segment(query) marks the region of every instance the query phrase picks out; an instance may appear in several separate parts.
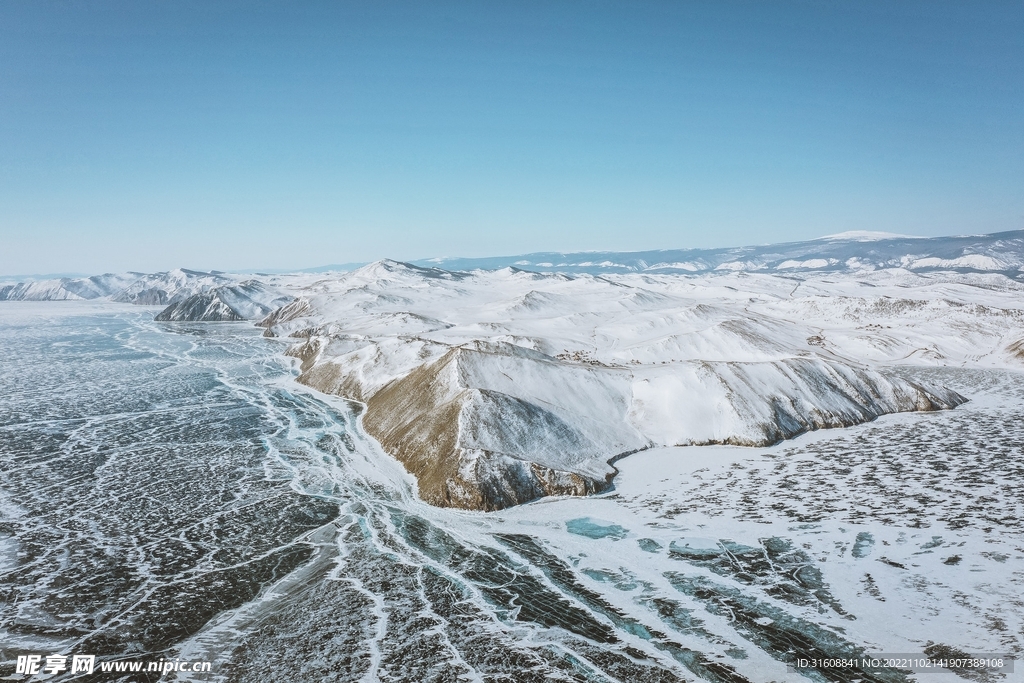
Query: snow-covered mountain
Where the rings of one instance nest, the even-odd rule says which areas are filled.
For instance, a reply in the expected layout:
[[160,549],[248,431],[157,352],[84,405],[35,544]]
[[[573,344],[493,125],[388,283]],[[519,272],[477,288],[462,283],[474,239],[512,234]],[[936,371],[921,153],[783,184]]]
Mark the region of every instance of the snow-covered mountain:
[[166,305],[179,301],[195,294],[209,290],[219,286],[232,284],[238,281],[238,277],[215,271],[206,272],[183,269],[176,269],[165,272],[143,275],[111,297],[113,301],[143,305]]
[[266,284],[254,278],[237,283],[220,285],[191,295],[172,303],[155,317],[156,321],[235,321],[261,319],[291,301],[293,297],[284,293],[282,288]]
[[35,301],[58,300],[85,300],[108,299],[119,302],[143,305],[164,305],[221,285],[237,283],[242,277],[218,272],[205,272],[182,269],[175,269],[170,271],[151,274],[132,272],[120,274],[107,274],[84,278],[65,278],[12,283],[0,287],[0,300],[30,300]]
[[140,273],[126,273],[124,274],[106,274],[83,278],[64,278],[14,283],[0,285],[0,301],[94,300],[113,296],[144,275]]
[[893,268],[903,268],[916,271],[954,270],[960,272],[1000,272],[1013,276],[1019,275],[1024,264],[1024,229],[987,235],[921,238],[872,232],[849,232],[809,241],[729,248],[656,250],[637,252],[586,252],[564,253],[546,252],[504,257],[480,258],[438,258],[413,261],[417,265],[455,270],[495,269],[510,266],[541,272],[589,273],[593,274],[638,272],[657,273],[694,273],[714,271],[801,272],[815,271],[848,272]]
[[912,272],[901,268],[863,272],[854,277],[833,273],[755,273],[720,271],[699,275],[657,274],[588,275],[542,274],[512,268],[464,273],[384,261],[311,286],[264,321],[268,335],[298,338],[289,352],[302,360],[301,383],[366,403],[365,428],[418,477],[420,496],[437,505],[495,509],[551,494],[584,494],[608,487],[616,457],[651,446],[702,444],[764,445],[813,429],[851,425],[891,412],[952,408],[965,400],[955,392],[902,379],[897,367],[905,364],[1019,368],[1024,346],[1023,284],[1001,273]]
[[246,275],[177,269],[153,274],[136,273],[109,274],[87,278],[66,278],[23,282],[0,286],[0,300],[22,301],[71,300],[106,300],[139,305],[167,307],[155,317],[162,321],[229,321],[261,319],[293,298],[289,292],[315,281],[318,275]]

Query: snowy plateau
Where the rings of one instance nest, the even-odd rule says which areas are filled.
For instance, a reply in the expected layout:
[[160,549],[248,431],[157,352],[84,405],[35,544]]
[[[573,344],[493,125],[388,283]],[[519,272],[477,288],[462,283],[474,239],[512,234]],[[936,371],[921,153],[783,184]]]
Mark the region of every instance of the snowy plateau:
[[[0,429],[13,459],[0,469],[0,633],[25,647],[55,648],[84,643],[100,652],[154,652],[223,664],[214,680],[797,681],[1021,680],[1021,672],[949,669],[921,674],[899,667],[833,667],[823,662],[881,653],[1022,656],[1024,645],[1024,231],[992,235],[925,239],[860,232],[787,245],[636,253],[535,254],[489,259],[382,260],[348,271],[266,275],[188,271],[0,283],[0,331],[10,349]],[[24,459],[69,482],[66,501],[56,484],[36,491]],[[182,481],[201,481],[193,498],[167,497]],[[165,605],[195,600],[186,618]]]

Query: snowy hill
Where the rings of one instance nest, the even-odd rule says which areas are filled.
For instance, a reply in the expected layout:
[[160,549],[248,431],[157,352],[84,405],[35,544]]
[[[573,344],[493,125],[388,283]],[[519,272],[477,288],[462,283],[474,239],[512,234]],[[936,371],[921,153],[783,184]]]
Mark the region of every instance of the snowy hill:
[[533,273],[512,268],[464,273],[382,261],[310,287],[264,321],[268,335],[298,338],[289,352],[302,360],[301,383],[366,403],[365,429],[417,476],[421,496],[433,504],[492,510],[553,494],[581,495],[609,487],[615,458],[649,446],[703,444],[766,445],[808,430],[851,425],[891,412],[953,408],[965,399],[950,390],[907,381],[893,370],[904,363],[1015,367],[1024,341],[1024,313],[1019,306],[1024,285],[1002,274],[916,273],[900,268],[840,278],[834,273],[764,274],[724,271],[685,276],[675,274],[577,275]]

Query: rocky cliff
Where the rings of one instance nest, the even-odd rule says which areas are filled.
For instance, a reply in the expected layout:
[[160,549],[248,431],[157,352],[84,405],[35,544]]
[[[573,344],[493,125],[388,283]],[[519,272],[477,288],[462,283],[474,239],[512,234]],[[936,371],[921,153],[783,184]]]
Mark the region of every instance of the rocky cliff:
[[[965,400],[951,391],[925,388],[875,372],[812,359],[746,364],[696,363],[657,372],[565,362],[515,345],[473,343],[456,347],[379,388],[368,388],[361,382],[361,363],[309,362],[299,381],[315,388],[366,401],[364,428],[417,477],[421,498],[435,505],[487,510],[499,509],[550,495],[584,495],[608,489],[615,471],[610,463],[621,456],[654,445],[729,444],[763,446],[808,430],[856,424],[889,412],[948,409]],[[292,353],[314,359],[321,343],[314,338],[296,346]]]

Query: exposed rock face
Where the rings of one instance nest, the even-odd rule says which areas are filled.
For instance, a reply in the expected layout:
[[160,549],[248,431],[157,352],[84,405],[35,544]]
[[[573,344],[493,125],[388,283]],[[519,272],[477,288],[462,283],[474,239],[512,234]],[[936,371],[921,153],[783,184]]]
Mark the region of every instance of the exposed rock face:
[[[628,405],[619,394],[608,391],[609,377],[597,377],[591,368],[566,366],[550,358],[519,348],[452,348],[435,362],[420,367],[369,396],[363,426],[416,475],[422,499],[436,505],[488,510],[504,508],[546,495],[583,495],[606,489],[614,472],[606,463],[612,456],[648,446],[650,442],[625,422]],[[494,381],[491,372],[504,376],[517,371],[535,376],[544,372],[549,380],[546,391],[530,392],[510,381]],[[601,420],[592,433],[580,428],[582,423]],[[591,396],[566,395],[590,388]],[[626,389],[626,377],[616,379]]]
[[294,319],[312,313],[308,300],[302,298],[298,298],[289,303],[272,312],[257,324],[258,326],[270,328],[281,322]]
[[164,289],[156,287],[143,289],[132,292],[130,296],[115,299],[115,300],[133,304],[147,306],[166,305],[175,296]]
[[226,303],[221,299],[217,292],[211,291],[196,294],[181,301],[172,304],[155,316],[156,321],[239,321],[247,319],[237,313]]
[[1007,350],[1011,357],[1024,362],[1024,339],[1020,339],[1010,344],[1007,348]]

